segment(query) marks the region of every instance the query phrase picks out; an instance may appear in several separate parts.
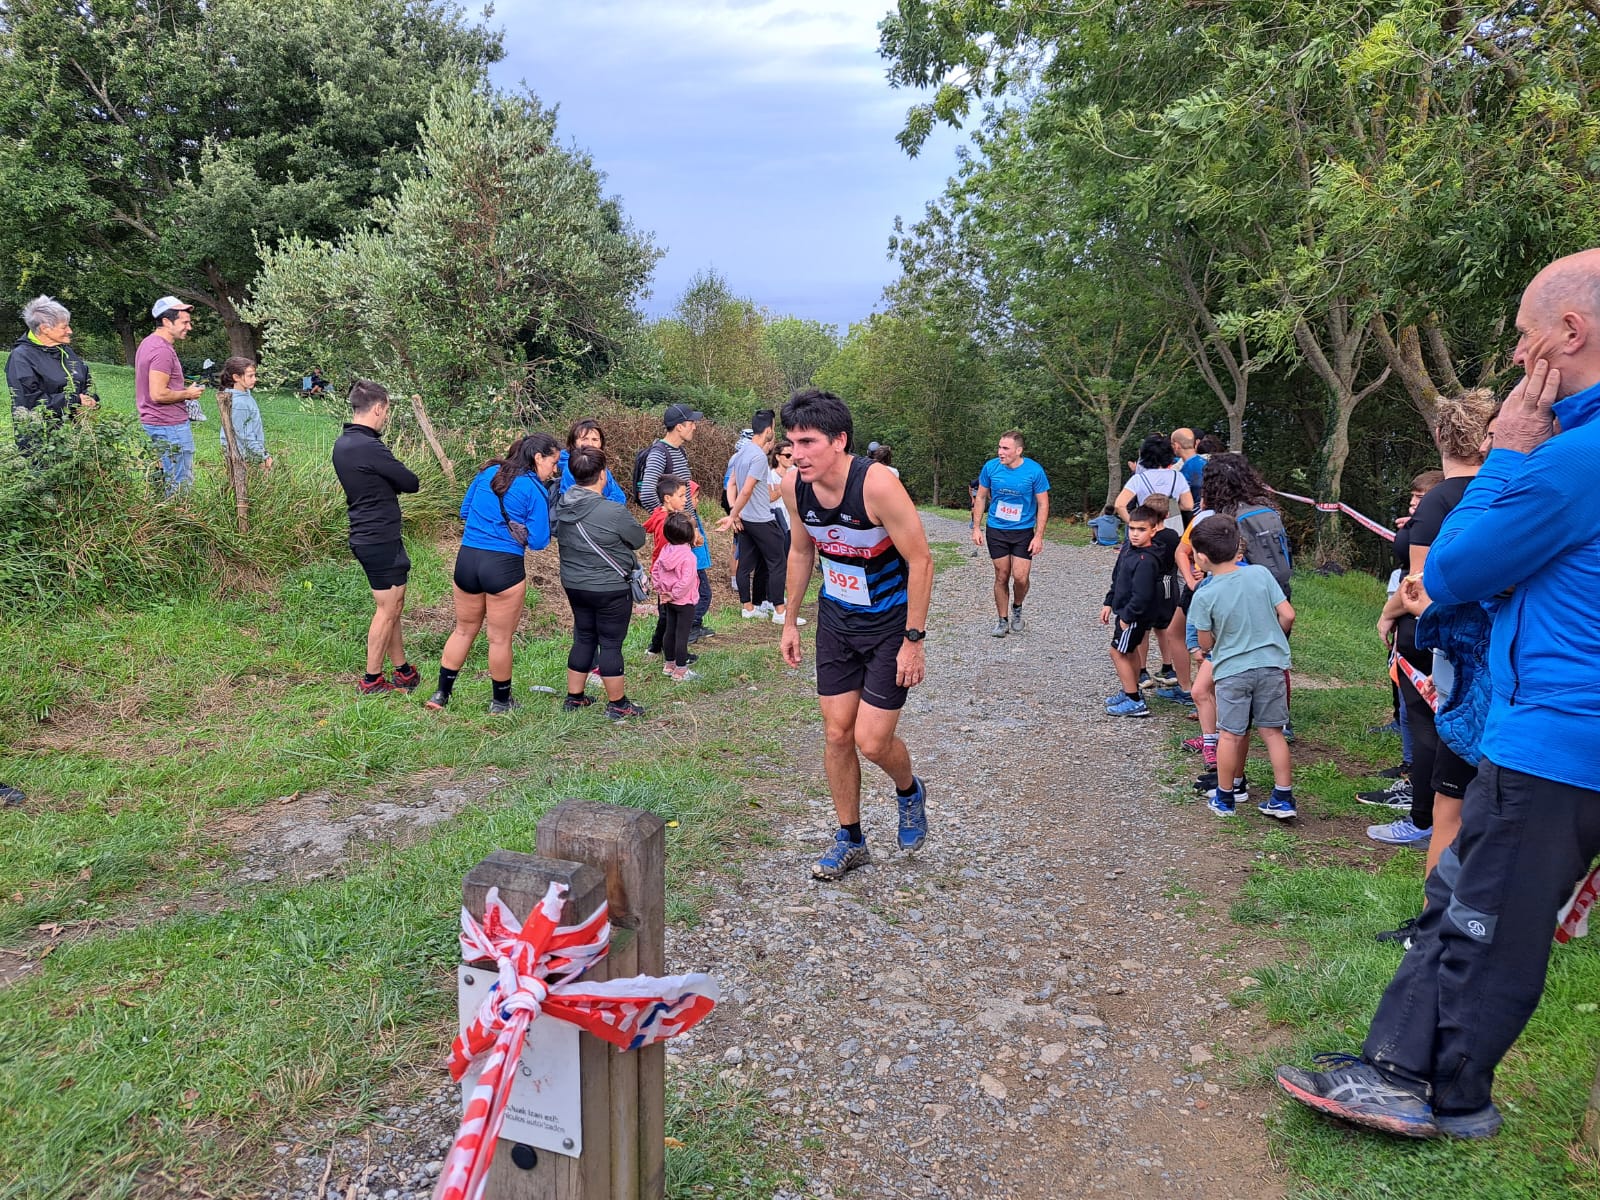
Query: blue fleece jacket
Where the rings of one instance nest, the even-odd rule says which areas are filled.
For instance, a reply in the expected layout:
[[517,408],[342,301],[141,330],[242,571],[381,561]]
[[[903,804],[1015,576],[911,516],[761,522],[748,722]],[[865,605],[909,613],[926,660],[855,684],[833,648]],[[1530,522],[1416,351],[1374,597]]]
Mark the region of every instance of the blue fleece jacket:
[[[1500,766],[1586,789],[1595,789],[1594,746],[1600,743],[1600,690],[1594,686],[1594,664],[1600,660],[1600,515],[1594,500],[1595,463],[1600,462],[1600,388],[1599,384],[1557,402],[1553,409],[1563,431],[1528,454],[1494,449],[1429,550],[1423,583],[1433,602],[1446,605],[1479,602],[1495,609],[1489,656],[1494,690],[1481,743],[1483,756]],[[1492,603],[1510,588],[1510,597]]]
[[460,514],[465,523],[462,546],[522,556],[525,549],[514,540],[506,523],[506,517],[526,525],[528,533],[527,550],[542,550],[549,545],[551,534],[549,498],[545,486],[530,474],[523,474],[513,480],[504,497],[504,512],[490,485],[499,468],[488,465],[473,479],[463,499]]
[[[570,452],[564,449],[559,452],[558,462],[560,470],[560,479],[559,494],[564,494],[575,485],[575,477],[571,473],[569,465]],[[608,469],[606,475],[606,483],[602,494],[604,498],[626,506],[628,499]]]

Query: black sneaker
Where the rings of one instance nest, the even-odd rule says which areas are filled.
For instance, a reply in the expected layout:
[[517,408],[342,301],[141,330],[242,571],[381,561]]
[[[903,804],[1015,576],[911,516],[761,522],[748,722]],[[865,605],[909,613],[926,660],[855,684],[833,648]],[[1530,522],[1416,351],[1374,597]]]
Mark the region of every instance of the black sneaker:
[[565,698],[563,705],[564,711],[576,711],[591,706],[595,703],[594,699],[585,694],[581,696],[569,695]]
[[1375,773],[1376,777],[1390,779],[1409,778],[1410,764],[1405,762],[1392,767]]
[[688,640],[691,643],[716,636],[715,630],[703,626],[699,626],[691,629]]
[[1357,801],[1363,804],[1408,811],[1412,808],[1413,792],[1412,785],[1408,779],[1400,778],[1384,789],[1357,793],[1355,797]]
[[608,702],[606,706],[606,717],[615,722],[620,722],[631,717],[643,717],[646,709],[631,700],[624,703]]
[[[1199,775],[1193,785],[1195,792],[1203,794],[1216,788],[1218,780],[1217,771],[1213,770]],[[1241,781],[1234,790],[1241,796],[1248,793],[1248,780],[1246,776],[1241,776]]]
[[491,701],[487,709],[490,715],[505,715],[521,708],[520,703],[513,699]]
[[449,703],[450,696],[441,689],[434,692],[425,703],[425,708],[431,710],[443,710]]
[[1418,919],[1413,918],[1403,921],[1396,929],[1383,931],[1375,934],[1375,940],[1380,943],[1393,942],[1401,942],[1403,950],[1408,950],[1412,948],[1414,937],[1417,931]]
[[22,805],[26,800],[26,796],[20,789],[4,784],[0,784],[0,807],[12,807]]

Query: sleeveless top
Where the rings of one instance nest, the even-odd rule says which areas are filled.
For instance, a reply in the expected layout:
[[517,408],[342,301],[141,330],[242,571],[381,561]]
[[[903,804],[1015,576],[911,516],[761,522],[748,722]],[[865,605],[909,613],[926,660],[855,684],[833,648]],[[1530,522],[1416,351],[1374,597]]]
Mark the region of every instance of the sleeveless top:
[[796,506],[806,530],[817,549],[823,571],[818,613],[820,625],[842,633],[870,635],[900,631],[906,627],[907,575],[905,560],[884,528],[867,521],[864,485],[871,461],[859,456],[852,458],[844,491],[837,507],[822,507],[811,484],[797,477],[795,492]]

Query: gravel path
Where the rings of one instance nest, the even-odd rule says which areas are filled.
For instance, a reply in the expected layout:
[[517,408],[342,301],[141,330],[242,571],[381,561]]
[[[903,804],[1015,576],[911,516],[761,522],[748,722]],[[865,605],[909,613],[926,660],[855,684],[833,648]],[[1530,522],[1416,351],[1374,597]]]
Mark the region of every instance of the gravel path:
[[[929,789],[930,843],[915,856],[893,854],[893,793],[869,765],[864,821],[876,861],[833,886],[811,881],[808,866],[836,828],[821,769],[820,742],[797,746],[793,777],[772,781],[779,808],[776,848],[745,851],[738,881],[707,875],[717,891],[700,928],[668,932],[671,970],[707,969],[721,981],[725,1002],[698,1032],[669,1045],[669,1062],[712,1064],[763,1092],[782,1117],[766,1134],[797,1156],[806,1181],[787,1197],[1227,1197],[1249,1200],[1283,1195],[1282,1182],[1269,1164],[1261,1117],[1272,1097],[1236,1086],[1228,1058],[1260,1047],[1262,1024],[1227,1001],[1266,954],[1226,918],[1246,860],[1217,846],[1203,811],[1159,787],[1168,739],[1181,720],[1117,721],[1101,713],[1113,680],[1097,615],[1112,557],[1107,549],[1049,544],[1036,565],[1026,633],[994,640],[988,555],[972,557],[965,524],[927,515],[930,540],[961,544],[960,562],[939,572],[930,624],[928,682],[913,692],[901,727]],[[387,1112],[384,1127],[338,1142],[329,1168],[327,1131],[301,1130],[279,1147],[289,1183],[273,1197],[337,1196],[426,1197],[458,1113],[455,1090],[439,1087],[427,1101]]]

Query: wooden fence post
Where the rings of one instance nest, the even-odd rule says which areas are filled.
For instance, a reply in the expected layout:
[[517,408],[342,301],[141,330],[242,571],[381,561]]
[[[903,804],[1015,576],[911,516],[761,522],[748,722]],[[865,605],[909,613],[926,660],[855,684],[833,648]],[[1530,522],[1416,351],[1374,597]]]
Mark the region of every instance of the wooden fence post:
[[457,483],[453,465],[445,453],[426,412],[420,394],[412,394],[410,398],[414,416],[450,485],[455,488]]
[[226,446],[224,454],[227,471],[236,502],[236,522],[240,534],[248,532],[248,496],[245,464],[240,449],[232,418],[233,394],[231,389],[220,389],[217,394],[220,420],[226,437]]
[[1600,1062],[1597,1062],[1596,1075],[1591,1090],[1581,1129],[1581,1140],[1584,1147],[1594,1154],[1600,1157]]
[[[665,823],[658,815],[633,808],[567,799],[547,812],[537,825],[536,846],[539,855],[585,863],[604,872],[614,938],[609,957],[612,978],[666,974],[664,936],[665,912]],[[610,1062],[612,1200],[662,1200],[665,1194],[665,1046],[660,1044],[612,1056]]]
[[[582,1146],[579,1157],[532,1147],[507,1138],[500,1140],[484,1191],[486,1200],[606,1200],[610,1194],[610,1163],[612,1147],[610,1076],[611,1046],[591,1034],[579,1034],[578,1068],[581,1087]],[[498,887],[501,899],[519,920],[525,920],[553,882],[562,882],[570,887],[561,923],[570,925],[591,915],[607,897],[606,875],[590,866],[497,849],[475,866],[463,881],[463,903],[469,913],[481,918],[489,888]],[[463,982],[493,975],[493,970],[470,965],[462,970]],[[604,959],[585,978],[599,981],[612,977]]]

